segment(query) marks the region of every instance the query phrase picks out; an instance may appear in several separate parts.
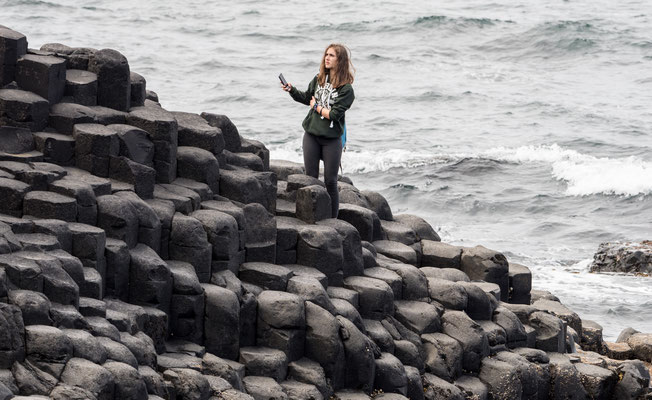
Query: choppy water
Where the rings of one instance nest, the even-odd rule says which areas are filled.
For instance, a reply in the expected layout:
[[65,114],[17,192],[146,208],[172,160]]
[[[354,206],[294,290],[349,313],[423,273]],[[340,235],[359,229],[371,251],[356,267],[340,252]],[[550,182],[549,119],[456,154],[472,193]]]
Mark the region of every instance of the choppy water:
[[509,259],[532,267],[535,287],[552,291],[583,317],[603,324],[606,338],[613,339],[626,326],[652,333],[652,278],[587,274],[587,264],[601,241],[652,239],[652,5],[646,1],[590,0],[546,2],[465,0],[451,2],[331,1],[325,15],[322,3],[261,1],[215,2],[194,0],[149,2],[80,0],[0,0],[0,22],[26,34],[32,48],[51,41],[76,46],[117,49],[128,57],[132,70],[143,74],[168,110],[207,111],[228,114],[244,136],[265,141],[275,158],[300,161],[300,123],[307,110],[279,90],[276,76],[281,72],[293,84],[304,88],[317,70],[321,53],[329,42],[342,41],[351,48],[358,73],[355,85],[357,99],[347,116],[350,147],[343,160],[344,170],[359,187],[378,191],[387,197],[395,213],[406,212],[421,215],[437,228],[445,241],[468,246],[479,244],[505,252]]

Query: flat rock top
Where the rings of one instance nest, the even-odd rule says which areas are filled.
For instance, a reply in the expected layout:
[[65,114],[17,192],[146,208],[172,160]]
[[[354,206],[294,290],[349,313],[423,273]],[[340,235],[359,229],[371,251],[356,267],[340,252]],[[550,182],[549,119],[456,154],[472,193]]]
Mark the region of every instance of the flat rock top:
[[72,69],[66,71],[66,80],[73,83],[80,84],[87,84],[97,80],[97,75],[92,72],[84,70],[78,70]]
[[151,121],[159,121],[172,122],[176,123],[176,120],[173,114],[159,107],[149,107],[144,106],[138,107],[131,108],[129,113],[129,117],[133,117]]
[[20,33],[3,26],[0,26],[0,37],[13,40],[17,40],[26,38],[26,36]]
[[59,65],[67,63],[65,59],[53,56],[27,54],[22,57],[18,62],[22,60],[30,61],[50,66],[53,65]]
[[60,204],[75,203],[77,202],[74,198],[62,195],[57,193],[44,191],[33,191],[25,194],[25,200],[39,200],[44,202]]
[[27,91],[16,89],[0,89],[0,100],[9,101],[13,101],[29,103],[43,102],[47,103],[47,100],[40,96],[34,93]]

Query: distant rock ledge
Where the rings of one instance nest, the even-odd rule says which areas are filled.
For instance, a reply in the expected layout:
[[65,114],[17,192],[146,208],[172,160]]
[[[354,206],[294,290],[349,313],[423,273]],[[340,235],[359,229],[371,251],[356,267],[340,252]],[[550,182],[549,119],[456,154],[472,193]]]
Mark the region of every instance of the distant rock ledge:
[[330,199],[321,181],[304,175],[300,164],[271,159],[265,144],[243,138],[227,115],[168,112],[120,52],[49,44],[29,50],[25,35],[0,26],[0,400],[29,398],[74,399],[278,400],[601,399],[649,399],[652,335],[626,330],[618,343],[603,342],[601,326],[581,318],[549,292],[533,290],[530,269],[509,261],[503,254],[480,246],[469,248],[442,243],[434,229],[418,215],[395,215],[380,193],[358,190],[346,176],[340,179],[341,208],[338,219],[330,219]]
[[638,274],[648,276],[652,273],[652,241],[644,241],[639,243],[635,242],[628,242],[622,243],[618,242],[602,243],[599,247],[590,266],[590,272],[614,272]]

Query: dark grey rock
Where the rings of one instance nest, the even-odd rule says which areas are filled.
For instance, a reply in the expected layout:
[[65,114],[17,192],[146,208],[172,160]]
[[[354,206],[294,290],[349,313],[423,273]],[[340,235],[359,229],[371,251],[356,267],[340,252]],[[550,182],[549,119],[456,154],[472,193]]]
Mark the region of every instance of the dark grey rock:
[[150,248],[142,244],[138,244],[137,246],[130,250],[130,265],[129,298],[130,302],[142,305],[150,305],[158,308],[165,312],[169,311],[170,297],[172,290],[172,279],[170,271],[166,263]]
[[23,362],[17,362],[12,365],[12,373],[15,379],[16,384],[19,388],[19,392],[27,396],[34,395],[39,395],[46,396],[50,393],[57,383],[57,379],[50,374],[41,370],[35,365],[28,361]]
[[395,310],[394,317],[407,327],[420,335],[428,333],[438,332],[441,328],[441,321],[440,317],[444,310],[441,306],[438,307],[434,304],[416,301],[394,301]]
[[428,278],[428,286],[430,297],[434,300],[442,304],[444,307],[456,310],[466,310],[468,303],[468,295],[465,289],[460,282],[455,282],[443,279],[432,278]]
[[97,398],[95,395],[86,389],[80,387],[67,385],[63,384],[58,384],[50,393],[49,398],[56,400],[96,400]]
[[407,214],[401,214],[399,215],[394,215],[393,220],[404,224],[410,227],[417,235],[417,239],[420,240],[439,241],[441,240],[439,236],[431,226],[422,218],[415,215]]
[[141,75],[130,70],[130,107],[136,107],[143,106],[147,97],[146,81],[144,77]]
[[[239,362],[245,365],[246,375],[250,375],[263,376],[271,378],[278,382],[284,381],[287,373],[288,358],[283,351],[264,347],[240,347]],[[245,377],[245,388],[247,386]]]
[[240,267],[238,277],[244,282],[248,282],[259,286],[264,289],[272,290],[285,291],[287,287],[287,282],[292,276],[292,272],[283,266],[271,264],[254,262],[255,263],[243,263]]
[[389,285],[382,280],[366,277],[359,277],[353,276],[344,279],[344,287],[355,291],[359,293],[360,313],[364,318],[379,319],[383,318],[388,315],[393,315],[394,309],[393,305],[394,295]]
[[102,196],[97,198],[98,214],[97,226],[103,229],[106,233],[108,237],[125,242],[129,248],[135,247],[138,242],[138,230],[139,224],[137,211],[128,200],[114,195]]
[[427,371],[445,380],[452,381],[461,375],[464,352],[461,344],[455,339],[443,333],[422,334],[421,338],[424,344],[425,353],[424,358],[425,367]]
[[214,210],[204,209],[193,212],[192,216],[201,222],[207,234],[208,241],[212,246],[212,271],[215,272],[227,269],[233,272],[237,272],[239,265],[239,231],[238,224],[235,218],[226,213]]
[[204,284],[206,310],[204,325],[204,330],[205,344],[207,351],[221,357],[232,359],[238,358],[239,353],[240,307],[237,296],[230,290],[214,285],[208,284]]
[[171,112],[178,121],[179,129],[179,146],[188,146],[203,149],[217,156],[225,149],[225,141],[221,130],[208,124],[208,122],[199,115],[191,113],[181,112]]
[[329,312],[318,306],[310,302],[306,302],[306,333],[305,352],[306,356],[318,362],[324,369],[327,378],[330,379],[333,389],[338,389],[342,387],[345,378],[344,371],[341,367],[345,361],[344,347],[339,337],[340,325],[336,318],[332,316]]
[[364,270],[364,262],[362,256],[361,243],[360,234],[354,226],[342,220],[329,218],[318,222],[317,224],[320,225],[328,226],[335,229],[340,235],[342,239],[342,246],[343,262],[342,269],[344,277],[359,275],[362,275]]
[[79,358],[74,358],[69,361],[61,376],[61,381],[69,385],[82,387],[88,390],[96,396],[100,400],[114,398],[115,382],[114,376],[106,369],[90,361]]
[[139,332],[135,335],[132,335],[126,332],[120,332],[118,341],[128,348],[131,353],[136,357],[139,365],[144,365],[152,367],[156,366],[157,353],[152,339],[143,332]]
[[134,368],[138,368],[138,361],[131,351],[124,345],[107,337],[97,336],[96,341],[99,349],[101,348],[106,354],[107,360],[111,360],[127,364]]
[[359,296],[357,291],[350,289],[342,287],[328,287],[327,292],[331,299],[342,299],[348,302],[352,305],[357,309],[359,309]]
[[78,306],[79,288],[75,282],[62,267],[61,262],[55,257],[51,256],[46,253],[34,252],[21,252],[16,254],[25,259],[34,261],[40,267],[43,280],[43,286],[42,291],[51,301],[66,305],[71,305]]
[[277,182],[275,174],[271,172],[255,172],[245,169],[239,169],[235,167],[233,170],[220,170],[220,188],[219,194],[231,200],[245,204],[258,203],[262,205],[271,213],[275,213],[276,205],[276,188]]
[[317,388],[316,386],[291,380],[288,380],[281,383],[282,390],[284,391],[287,396],[288,400],[298,400],[307,399],[320,400],[324,399],[324,398]]
[[611,242],[601,244],[594,256],[594,260],[590,266],[590,272],[611,272],[642,273],[640,274],[652,273],[652,242],[648,241],[643,241],[639,243],[633,242],[618,243],[620,242],[611,243]]
[[64,95],[72,100],[72,102],[78,104],[86,106],[93,106],[97,105],[97,91],[98,87],[97,78],[97,74],[86,70],[68,69],[66,72],[66,78]]
[[402,243],[409,246],[414,244],[418,242],[417,234],[409,226],[399,222],[393,221],[388,221],[381,218],[381,225],[383,232],[383,238],[388,240],[395,241]]
[[34,150],[34,141],[31,133],[29,129],[9,126],[0,126],[0,138],[2,138],[0,145],[0,152],[15,154],[25,153]]
[[50,313],[54,326],[59,328],[78,329],[88,329],[88,324],[80,312],[72,305],[62,305],[55,302],[50,309]]
[[323,186],[317,185],[312,185],[298,189],[296,196],[296,214],[298,218],[308,223],[314,224],[314,223],[331,217],[331,202],[329,194]]
[[374,212],[366,208],[350,204],[341,204],[339,208],[338,219],[341,219],[353,225],[358,231],[362,240],[371,242],[382,238],[382,234],[380,226],[380,221]]
[[243,380],[246,391],[256,399],[270,399],[287,400],[288,398],[283,389],[278,383],[271,378],[260,376],[246,376]]
[[75,140],[71,136],[48,132],[38,132],[33,134],[36,149],[43,154],[43,160],[49,162],[64,166],[70,166],[75,164]]
[[115,379],[115,387],[114,396],[121,399],[144,400],[148,399],[147,388],[145,382],[140,375],[137,369],[127,364],[115,361],[108,361],[101,365],[112,374]]
[[403,299],[408,300],[428,301],[429,297],[428,282],[426,277],[419,269],[412,265],[392,262],[386,262],[379,257],[378,260],[378,264],[395,273],[401,278],[401,295]]
[[16,306],[4,303],[0,303],[0,368],[5,369],[10,368],[15,361],[20,361],[24,360],[25,354],[25,337],[23,320],[20,308]]
[[427,400],[436,400],[440,399],[455,400],[463,400],[465,397],[460,389],[456,386],[438,377],[428,373],[423,375],[424,397]]
[[131,98],[130,92],[131,88],[130,81],[130,73],[128,61],[122,54],[115,50],[109,49],[102,49],[92,54],[89,60],[88,70],[96,74],[98,86],[97,93],[97,103],[101,106],[112,108],[121,111],[129,111]]
[[[394,342],[395,339],[380,321],[373,320],[367,319],[363,319],[363,323],[366,333],[376,344],[380,349],[383,352],[393,353],[395,351]],[[400,334],[396,334],[395,338],[400,339]]]
[[412,265],[417,265],[417,256],[415,251],[410,247],[402,243],[386,240],[378,240],[373,242],[374,247],[376,248],[377,252],[395,260]]
[[550,380],[551,384],[550,388],[549,397],[564,397],[570,399],[584,399],[589,397],[581,382],[581,377],[576,368],[571,362],[567,356],[562,354],[549,353],[550,359]]
[[345,318],[341,317],[336,317],[341,326],[340,334],[344,348],[346,362],[345,363],[346,372],[345,377],[345,386],[359,388],[366,392],[371,392],[374,387],[374,382],[376,370],[376,366],[375,357],[380,356],[381,351],[375,343],[356,327],[352,322]]
[[72,343],[62,331],[53,327],[42,325],[25,326],[25,347],[27,359],[52,375],[59,376],[64,366],[73,355],[73,347]]
[[627,344],[631,347],[634,355],[638,359],[647,362],[652,362],[652,334],[640,333],[635,333],[630,336],[626,339]]
[[462,248],[437,241],[427,240],[421,240],[423,255],[421,260],[422,266],[429,266],[437,268],[446,268],[461,269],[461,260]]
[[4,125],[25,128],[29,129],[33,132],[41,131],[46,127],[47,123],[49,108],[49,104],[47,100],[37,94],[28,91],[13,89],[0,89],[0,123]]
[[265,171],[269,171],[270,156],[269,151],[263,143],[259,141],[251,139],[247,139],[241,138],[241,152],[247,152],[252,153],[260,157],[263,162],[263,167]]
[[107,354],[103,346],[101,346],[99,340],[97,339],[88,332],[83,330],[73,329],[66,329],[62,331],[72,345],[73,351],[73,357],[82,358],[89,360],[97,364],[101,364],[105,362],[107,358]]
[[468,317],[465,313],[458,311],[446,311],[442,317],[442,331],[460,342],[464,351],[463,368],[468,371],[479,371],[481,360],[489,354],[489,350],[488,339],[480,326]]
[[547,351],[564,353],[565,346],[566,326],[560,319],[550,314],[540,311],[536,311],[529,316],[529,323],[536,331],[536,348]]
[[21,88],[31,91],[44,98],[52,104],[59,102],[64,95],[66,79],[66,63],[65,59],[51,56],[43,56],[28,54],[17,60],[16,67],[16,82]]
[[48,121],[48,125],[53,128],[59,133],[73,136],[73,127],[77,124],[86,124],[95,122],[94,113],[92,109],[83,105],[71,103],[58,103],[51,106]]
[[304,174],[304,168],[303,164],[293,162],[284,160],[275,160],[273,158],[270,162],[270,170],[276,174],[279,181],[280,180],[287,181],[288,175],[299,174]]
[[308,276],[294,276],[288,281],[287,290],[288,292],[296,294],[301,297],[305,301],[311,301],[316,304],[334,314],[334,307],[324,287],[316,278]]
[[532,286],[532,275],[530,269],[522,265],[514,263],[509,263],[509,285],[510,289],[509,296],[510,303],[530,304],[530,293]]
[[650,374],[643,362],[639,360],[629,360],[622,363],[617,367],[616,372],[622,377],[615,387],[613,394],[614,398],[625,399],[634,399],[644,394],[648,387],[650,382]]
[[375,388],[387,392],[399,393],[407,396],[407,378],[404,367],[396,357],[389,353],[383,353],[375,362],[375,377],[374,384]]
[[206,232],[202,223],[198,220],[180,213],[176,213],[172,221],[172,226],[170,236],[169,252],[172,259],[188,262],[193,265],[200,282],[209,282],[211,273],[211,258],[212,248],[208,240]]
[[10,304],[13,304],[19,307],[22,314],[24,323],[27,325],[52,325],[52,321],[49,314],[51,305],[50,301],[44,294],[27,290],[13,290],[9,292],[8,299]]
[[41,218],[52,218],[72,222],[76,221],[77,213],[76,199],[50,192],[36,191],[25,194],[23,202],[23,214]]
[[360,314],[357,310],[352,304],[345,300],[336,298],[331,298],[331,302],[334,308],[334,315],[342,316],[352,322],[361,332],[366,333],[366,330],[363,323],[362,318]]
[[16,63],[19,58],[27,53],[27,38],[22,34],[1,25],[0,30],[0,47],[2,50],[0,61],[0,87],[10,83],[15,80],[16,67]]
[[241,138],[236,127],[227,116],[203,112],[200,116],[206,120],[210,126],[220,129],[224,139],[224,148],[229,151],[233,152],[237,152],[241,151]]
[[220,358],[210,353],[206,353],[202,360],[202,370],[205,375],[215,376],[223,378],[230,383],[232,387],[238,390],[244,390],[242,380],[245,374],[245,366],[238,362]]
[[292,380],[312,385],[316,387],[324,398],[328,398],[333,392],[331,387],[327,382],[324,370],[318,363],[307,358],[303,358],[288,364],[288,372],[287,376],[288,380]]
[[[155,184],[156,172],[153,168],[144,165],[133,161],[125,157],[110,157],[109,166],[110,169],[109,176],[112,179],[124,182],[129,191],[133,191],[139,196],[145,199],[153,197],[154,188]],[[115,182],[114,189],[117,189]]]
[[18,217],[22,216],[23,210],[23,200],[25,196],[31,189],[30,185],[24,183],[17,180],[4,178],[0,178],[0,195],[4,200],[0,208],[0,212]]
[[206,183],[214,193],[220,192],[220,171],[219,164],[213,153],[203,149],[195,147],[182,146],[180,145],[177,151],[177,176],[194,180],[201,182]]
[[499,285],[501,292],[501,301],[508,301],[509,293],[509,286],[508,263],[504,255],[481,246],[477,246],[473,248],[464,248],[462,252],[461,261],[461,270],[465,272],[473,280],[481,280]]

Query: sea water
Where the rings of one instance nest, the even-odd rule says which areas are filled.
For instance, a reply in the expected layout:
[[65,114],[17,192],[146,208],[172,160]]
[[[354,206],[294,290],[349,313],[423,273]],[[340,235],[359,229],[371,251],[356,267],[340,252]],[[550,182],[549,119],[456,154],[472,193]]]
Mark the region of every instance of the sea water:
[[342,162],[343,170],[359,188],[378,191],[388,199],[394,213],[412,213],[423,217],[434,226],[445,242],[466,246],[482,245],[503,252],[510,260],[532,268],[535,289],[550,290],[582,317],[602,324],[606,338],[613,340],[624,326],[652,333],[652,278],[588,273],[588,265],[600,242],[652,240],[652,4],[648,1],[589,0],[541,2],[504,0],[426,1],[338,1],[328,2],[227,1],[35,0],[0,0],[0,23],[26,34],[32,49],[53,41],[75,47],[116,48],[128,58],[132,70],[146,77],[148,88],[157,92],[167,110],[224,113],[232,119],[243,136],[265,142],[273,158],[301,161],[301,121],[308,110],[280,90],[277,75],[282,72],[291,83],[303,90],[318,70],[321,55],[331,41],[348,44],[357,73],[354,85],[357,100],[347,114],[349,145]]

